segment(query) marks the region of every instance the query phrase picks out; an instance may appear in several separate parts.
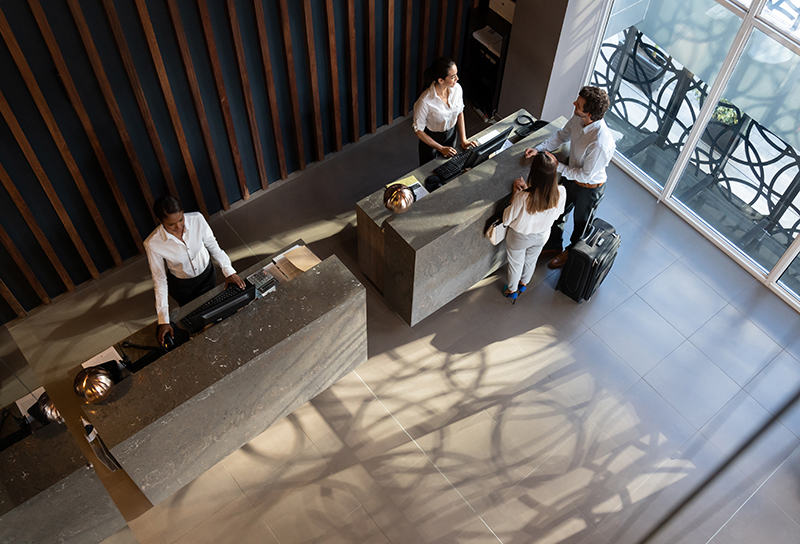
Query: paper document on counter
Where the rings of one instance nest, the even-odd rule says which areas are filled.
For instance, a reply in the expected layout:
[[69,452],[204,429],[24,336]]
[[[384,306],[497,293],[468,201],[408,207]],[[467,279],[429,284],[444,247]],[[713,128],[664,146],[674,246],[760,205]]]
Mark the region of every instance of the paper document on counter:
[[85,369],[93,366],[97,366],[106,362],[111,361],[120,361],[122,358],[113,346],[112,346],[95,356],[80,365]]
[[293,249],[283,255],[296,267],[303,272],[320,263],[322,261],[314,255],[307,247],[303,246],[298,248]]
[[384,186],[387,188],[395,184],[400,184],[405,185],[410,187],[415,184],[421,184],[414,175],[410,175],[406,177],[392,182]]

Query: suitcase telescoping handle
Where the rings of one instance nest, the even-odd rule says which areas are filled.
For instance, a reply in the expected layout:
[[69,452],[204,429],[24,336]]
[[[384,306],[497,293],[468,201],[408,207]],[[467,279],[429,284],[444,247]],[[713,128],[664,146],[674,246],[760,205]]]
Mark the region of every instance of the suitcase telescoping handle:
[[592,209],[586,224],[580,238],[585,240],[587,233],[591,227],[597,214],[597,210],[605,195],[604,192],[600,197],[595,205]]

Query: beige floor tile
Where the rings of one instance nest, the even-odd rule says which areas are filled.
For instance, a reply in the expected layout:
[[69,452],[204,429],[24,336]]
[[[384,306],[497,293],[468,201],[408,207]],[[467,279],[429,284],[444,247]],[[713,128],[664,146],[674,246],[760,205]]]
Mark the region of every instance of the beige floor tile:
[[126,526],[118,532],[102,541],[100,544],[140,544],[130,527]]
[[512,436],[508,436],[500,429],[498,424],[485,410],[456,432],[433,433],[422,437],[417,441],[425,451],[429,459],[479,515],[500,502],[504,492],[518,484],[535,466],[534,461]]
[[223,508],[237,498],[242,497],[242,491],[224,465],[220,463],[215,466],[171,496],[157,505],[143,516],[149,518],[162,536],[167,544],[173,543],[180,537],[196,527],[210,516]]
[[[605,536],[608,541],[617,544],[637,544],[657,526],[676,505],[675,501],[661,489],[656,482],[648,480],[629,494],[617,510],[605,518],[598,528]],[[709,538],[686,516],[678,516],[666,525],[653,537],[652,542],[662,544],[677,542],[684,544],[705,544]]]
[[279,544],[277,540],[244,495],[240,496],[217,512],[209,516],[200,524],[177,540],[175,544],[217,544],[226,542],[240,544]]
[[392,543],[455,543],[457,535],[470,523],[477,519],[477,515],[465,501],[427,459],[422,459],[409,470],[396,478],[385,490],[363,505],[372,518]]
[[351,513],[358,508],[359,503],[347,485],[334,471],[320,452],[312,445],[286,465],[266,476],[248,483],[246,492],[247,498],[281,544],[295,544],[311,542],[338,525]]
[[313,444],[310,439],[291,417],[287,417],[272,426],[238,450],[227,457],[221,462],[239,486],[244,490],[248,490],[273,472],[288,463]]
[[161,535],[152,520],[152,511],[151,511],[129,522],[128,525],[136,538],[139,544],[168,544]]
[[[322,453],[331,463],[335,471],[339,472],[351,465],[355,466],[355,484],[348,480],[349,485],[354,485],[354,492],[361,499],[366,498],[365,494],[371,495],[376,488],[382,488],[421,459],[425,454],[380,402],[374,401],[342,424],[333,432],[323,437],[319,442],[319,448]],[[364,480],[365,474],[369,479]]]
[[372,356],[355,371],[377,396],[382,396],[390,393],[395,388],[423,373],[431,369],[442,368],[442,361],[422,340],[414,340],[410,342]]
[[315,544],[350,544],[354,543],[365,544],[390,544],[390,542],[362,506],[357,509],[357,510],[345,518],[343,524],[330,530],[321,537],[315,541]]
[[481,517],[502,542],[519,543],[581,543],[595,531],[594,527],[578,509],[566,498],[551,495],[555,490],[548,478],[538,479],[529,478],[505,494],[501,503]]
[[458,534],[457,539],[459,543],[466,544],[497,544],[500,540],[485,523],[482,519],[476,519],[470,523]]
[[451,432],[455,432],[481,411],[474,396],[442,365],[440,368],[431,368],[401,381],[387,393],[378,395],[378,399],[406,431],[414,438],[427,434],[441,432],[446,428]]

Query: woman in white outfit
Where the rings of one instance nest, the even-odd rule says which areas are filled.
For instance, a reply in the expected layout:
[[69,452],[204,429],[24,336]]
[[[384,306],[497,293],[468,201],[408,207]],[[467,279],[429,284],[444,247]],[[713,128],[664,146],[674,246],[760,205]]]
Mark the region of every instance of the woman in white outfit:
[[516,179],[513,184],[511,204],[504,210],[503,223],[508,229],[506,237],[506,246],[508,262],[508,283],[504,288],[504,295],[514,301],[520,292],[524,292],[533,275],[536,263],[543,246],[547,241],[552,224],[564,211],[566,200],[566,191],[563,186],[558,185],[557,160],[550,152],[534,155],[527,182],[522,178]]

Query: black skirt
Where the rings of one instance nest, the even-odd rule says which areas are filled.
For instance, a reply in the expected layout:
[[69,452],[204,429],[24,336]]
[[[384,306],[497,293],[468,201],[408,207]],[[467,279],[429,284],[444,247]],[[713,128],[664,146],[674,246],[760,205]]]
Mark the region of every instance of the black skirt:
[[[436,142],[442,145],[455,148],[457,140],[457,124],[447,131],[441,132],[433,132],[427,128],[423,131]],[[437,157],[438,151],[420,140],[419,143],[419,154],[420,166],[421,166]]]
[[185,305],[215,287],[216,283],[216,276],[215,267],[211,261],[207,267],[199,276],[183,279],[175,277],[168,269],[167,273],[168,293],[181,306]]

